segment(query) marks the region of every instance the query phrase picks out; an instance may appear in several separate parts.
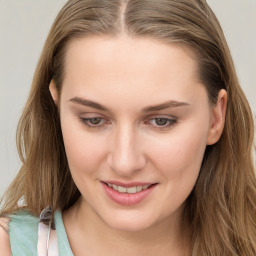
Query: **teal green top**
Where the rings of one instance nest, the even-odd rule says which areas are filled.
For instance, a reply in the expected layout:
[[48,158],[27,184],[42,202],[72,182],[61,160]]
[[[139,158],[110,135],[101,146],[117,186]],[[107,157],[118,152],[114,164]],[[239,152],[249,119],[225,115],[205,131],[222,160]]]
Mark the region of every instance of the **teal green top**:
[[[23,211],[16,214],[10,216],[9,230],[10,242],[11,246],[12,256],[37,256],[38,229],[39,219],[29,214],[28,212]],[[57,235],[59,254],[61,256],[74,256],[71,250],[65,229],[62,218],[62,213],[59,211],[55,211],[54,217]]]

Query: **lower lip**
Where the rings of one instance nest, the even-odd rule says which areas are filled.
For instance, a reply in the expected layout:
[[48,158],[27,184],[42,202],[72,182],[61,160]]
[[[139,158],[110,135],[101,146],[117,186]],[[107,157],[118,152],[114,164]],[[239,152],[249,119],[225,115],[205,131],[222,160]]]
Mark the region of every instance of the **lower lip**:
[[121,193],[108,186],[108,185],[102,182],[101,182],[106,193],[109,197],[111,199],[115,202],[121,205],[128,206],[135,205],[139,203],[143,200],[147,198],[151,193],[153,191],[157,184],[155,184],[151,186],[147,189],[143,190],[139,192],[133,193]]

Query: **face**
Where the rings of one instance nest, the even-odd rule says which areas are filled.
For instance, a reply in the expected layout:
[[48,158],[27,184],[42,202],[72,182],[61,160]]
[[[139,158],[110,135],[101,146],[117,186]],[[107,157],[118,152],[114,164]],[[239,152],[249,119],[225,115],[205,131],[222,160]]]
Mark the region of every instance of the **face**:
[[161,223],[166,220],[173,220],[181,216],[185,202],[196,182],[200,169],[206,145],[210,143],[213,120],[213,111],[209,104],[206,90],[197,77],[197,64],[191,53],[181,46],[165,44],[149,39],[133,39],[123,36],[118,38],[96,37],[97,36],[74,40],[70,45],[67,51],[65,63],[65,75],[60,100],[60,117],[65,147],[69,165],[74,181],[82,195],[82,202],[88,211],[110,227],[121,230],[142,230]]

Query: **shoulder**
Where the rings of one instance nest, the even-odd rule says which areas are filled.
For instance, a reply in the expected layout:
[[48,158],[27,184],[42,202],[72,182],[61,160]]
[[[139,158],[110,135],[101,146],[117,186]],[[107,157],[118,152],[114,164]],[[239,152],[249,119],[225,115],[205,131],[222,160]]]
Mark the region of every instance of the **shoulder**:
[[11,256],[11,252],[10,241],[8,230],[9,218],[2,218],[4,217],[0,218],[0,247],[1,255],[4,256]]
[[38,227],[39,219],[25,211],[23,211],[23,210],[9,216],[10,217],[9,226],[9,237],[12,255],[16,256],[17,255],[21,256],[26,255],[37,255],[37,249],[38,231]]

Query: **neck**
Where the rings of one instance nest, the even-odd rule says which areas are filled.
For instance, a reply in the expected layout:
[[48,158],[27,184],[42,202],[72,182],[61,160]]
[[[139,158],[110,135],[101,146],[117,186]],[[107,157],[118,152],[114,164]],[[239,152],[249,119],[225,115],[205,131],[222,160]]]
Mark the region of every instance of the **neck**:
[[145,255],[149,256],[153,255],[164,256],[172,255],[179,256],[187,256],[189,251],[188,226],[184,224],[184,220],[182,220],[182,216],[165,219],[158,223],[146,229],[138,231],[127,231],[117,230],[110,227],[91,209],[80,199],[75,205],[63,213],[63,219],[72,251],[73,251],[74,255],[82,255],[101,256],[106,255],[107,251],[109,255],[138,256]]

